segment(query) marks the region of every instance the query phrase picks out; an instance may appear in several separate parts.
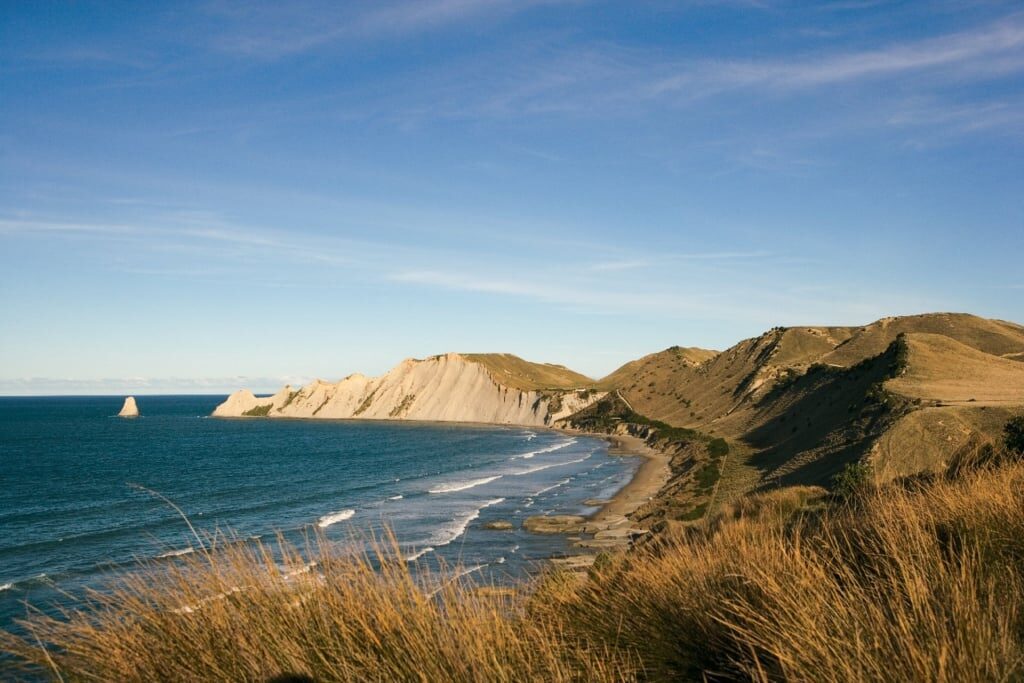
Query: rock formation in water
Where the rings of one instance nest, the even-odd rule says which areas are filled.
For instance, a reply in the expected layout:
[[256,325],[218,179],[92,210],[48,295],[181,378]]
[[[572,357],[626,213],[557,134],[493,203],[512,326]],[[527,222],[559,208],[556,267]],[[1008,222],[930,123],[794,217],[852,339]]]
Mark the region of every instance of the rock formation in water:
[[561,366],[528,362],[508,354],[464,354],[450,353],[421,360],[407,359],[378,379],[355,373],[335,383],[318,380],[297,390],[287,385],[271,397],[258,397],[248,390],[236,391],[214,410],[213,415],[219,417],[355,418],[359,419],[475,422],[543,426],[579,411],[605,395],[591,388],[593,381]]
[[125,398],[123,406],[118,414],[119,417],[130,418],[139,417],[139,412],[134,397],[129,396]]

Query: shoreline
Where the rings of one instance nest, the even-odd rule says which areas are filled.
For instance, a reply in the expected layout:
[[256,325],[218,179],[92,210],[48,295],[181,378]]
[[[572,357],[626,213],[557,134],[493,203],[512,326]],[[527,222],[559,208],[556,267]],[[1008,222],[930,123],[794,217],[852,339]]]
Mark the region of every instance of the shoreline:
[[579,570],[591,565],[600,550],[627,549],[634,538],[649,532],[634,523],[629,515],[648,502],[666,485],[671,477],[670,455],[647,444],[643,438],[630,435],[587,432],[565,429],[549,428],[560,433],[599,438],[609,443],[608,457],[620,456],[639,457],[643,459],[630,481],[624,486],[596,512],[586,516],[582,530],[589,538],[573,538],[574,530],[568,529],[562,534],[569,536],[570,550],[580,551],[566,556],[549,558],[549,562],[573,570]]
[[[667,483],[672,476],[669,464],[671,456],[648,445],[644,439],[632,435],[582,431],[568,428],[538,425],[467,421],[390,419],[352,418],[318,418],[326,421],[365,422],[417,425],[435,425],[490,428],[494,427],[544,430],[574,436],[581,436],[601,439],[609,444],[608,457],[618,456],[639,457],[642,461],[630,480],[595,512],[582,516],[585,521],[581,532],[591,538],[573,538],[580,532],[578,528],[567,528],[556,533],[568,537],[569,554],[562,557],[550,557],[547,561],[574,567],[588,566],[596,555],[596,551],[628,547],[634,537],[648,532],[634,524],[629,515],[653,498]],[[219,419],[268,419],[264,416],[210,416]],[[318,419],[309,417],[282,416],[270,418],[280,420],[307,420]]]

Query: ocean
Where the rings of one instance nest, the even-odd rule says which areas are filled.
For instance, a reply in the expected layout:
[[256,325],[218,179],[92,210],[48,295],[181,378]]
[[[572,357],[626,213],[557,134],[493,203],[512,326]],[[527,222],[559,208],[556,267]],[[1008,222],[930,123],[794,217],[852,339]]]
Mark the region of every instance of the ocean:
[[[85,589],[107,586],[113,573],[137,570],[142,560],[174,561],[197,545],[183,519],[166,503],[138,486],[157,492],[179,506],[199,532],[229,531],[239,537],[272,540],[276,531],[298,545],[313,532],[321,532],[343,552],[390,527],[409,561],[457,565],[477,573],[484,582],[514,582],[536,570],[543,559],[573,552],[566,537],[531,534],[520,529],[522,520],[534,514],[588,514],[597,510],[582,501],[610,497],[630,480],[639,464],[635,457],[610,456],[604,440],[533,428],[434,423],[247,419],[216,419],[207,417],[223,396],[139,396],[139,419],[116,418],[123,397],[0,398],[0,628],[9,629],[26,613],[25,601],[45,611],[72,606]],[[513,531],[486,530],[482,525],[491,520],[510,520]]]

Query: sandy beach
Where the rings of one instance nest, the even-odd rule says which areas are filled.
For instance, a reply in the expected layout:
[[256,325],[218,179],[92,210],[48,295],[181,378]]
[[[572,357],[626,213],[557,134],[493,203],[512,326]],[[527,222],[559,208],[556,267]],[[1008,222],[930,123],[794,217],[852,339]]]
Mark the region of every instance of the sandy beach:
[[606,518],[627,516],[652,498],[667,482],[670,477],[669,455],[651,447],[642,438],[626,435],[601,435],[612,443],[609,453],[613,455],[639,456],[644,459],[632,480],[624,487],[599,511],[593,516],[591,521],[597,523]]
[[[599,550],[623,549],[629,546],[631,540],[647,532],[632,521],[628,516],[658,493],[670,478],[669,455],[651,447],[641,438],[628,435],[614,435],[563,430],[567,433],[580,434],[601,438],[611,443],[609,456],[634,456],[644,458],[631,481],[618,492],[582,525],[582,532],[586,537],[573,541],[573,548]],[[591,553],[553,559],[553,563],[572,569],[580,569],[592,563],[595,553]],[[565,528],[565,533],[573,534],[579,532],[579,526],[573,525]]]

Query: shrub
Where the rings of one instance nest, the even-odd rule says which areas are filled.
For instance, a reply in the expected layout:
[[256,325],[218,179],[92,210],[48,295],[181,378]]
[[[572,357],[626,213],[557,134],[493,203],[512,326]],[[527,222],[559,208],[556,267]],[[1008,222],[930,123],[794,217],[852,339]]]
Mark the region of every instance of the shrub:
[[263,417],[268,415],[272,407],[272,403],[264,405],[256,406],[242,413],[243,416]]
[[832,490],[839,498],[850,498],[862,494],[871,489],[873,481],[871,466],[865,462],[847,463],[841,471],[832,478]]
[[1007,449],[1011,452],[1017,454],[1024,454],[1024,415],[1015,417],[1008,421],[1004,427],[1004,442]]
[[717,461],[711,461],[704,464],[696,473],[696,479],[698,487],[704,491],[708,491],[713,488],[720,478],[721,474],[718,466]]
[[728,443],[722,438],[714,438],[707,445],[707,451],[711,457],[717,459],[728,454],[729,450]]

